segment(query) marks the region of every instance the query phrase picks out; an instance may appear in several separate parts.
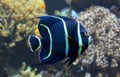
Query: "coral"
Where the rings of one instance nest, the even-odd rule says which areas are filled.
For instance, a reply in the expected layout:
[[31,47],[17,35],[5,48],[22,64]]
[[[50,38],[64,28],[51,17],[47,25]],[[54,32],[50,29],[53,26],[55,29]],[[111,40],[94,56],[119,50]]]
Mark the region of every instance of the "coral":
[[101,73],[98,73],[96,77],[103,77]]
[[31,0],[0,0],[0,45],[3,46],[11,47],[15,46],[16,42],[23,40],[28,34],[32,33],[32,32],[35,28],[38,22],[38,19],[31,19],[37,16],[45,15],[45,5],[43,0],[33,0],[35,1]]
[[[47,71],[43,70],[37,70],[37,68],[33,69],[32,67],[28,66],[27,65],[25,62],[23,62],[21,67],[19,71],[19,74],[15,74],[10,77],[63,77],[64,73],[63,71],[56,71],[56,73],[53,73],[48,70]],[[50,68],[51,68],[51,67],[50,66]],[[41,72],[38,72],[39,71]]]
[[85,73],[85,76],[83,77],[91,77],[90,73]]
[[36,74],[37,69],[32,70],[32,68],[31,67],[26,65],[26,63],[23,63],[21,69],[20,70],[20,74],[16,76],[19,77],[42,77],[42,75],[40,74]]
[[118,73],[117,72],[116,77],[120,77],[120,73]]
[[96,5],[101,6],[102,6],[109,9],[115,14],[120,17],[120,0],[95,0],[97,1],[91,0],[65,0],[68,5],[72,6],[73,9],[79,12],[80,11],[86,10],[85,9],[95,5],[96,7]]
[[77,20],[81,22],[83,24],[84,24],[90,34],[93,38],[93,42],[89,47],[87,51],[86,50],[85,54],[81,55],[82,56],[78,59],[81,60],[82,64],[85,65],[89,65],[93,63],[94,64],[95,62],[96,66],[104,68],[108,66],[111,66],[111,68],[116,67],[120,66],[119,65],[118,63],[120,60],[120,22],[118,18],[112,13],[107,9],[103,7],[97,6],[93,6],[91,7],[87,10],[82,12],[80,12],[80,14]]
[[92,5],[96,5],[103,6],[107,8],[109,8],[113,5],[116,5],[118,8],[120,6],[119,2],[120,4],[120,0],[101,0],[97,1],[89,0],[75,0],[69,1],[71,0],[67,1],[69,0],[65,0],[67,4],[73,6],[73,8],[77,9],[78,10],[84,9],[90,7]]

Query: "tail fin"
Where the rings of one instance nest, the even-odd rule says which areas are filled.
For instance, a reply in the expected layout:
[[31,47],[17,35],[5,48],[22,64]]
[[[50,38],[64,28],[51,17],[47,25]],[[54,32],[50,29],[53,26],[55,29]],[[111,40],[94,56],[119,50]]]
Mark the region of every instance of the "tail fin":
[[37,50],[41,47],[41,42],[40,38],[33,35],[30,35],[28,39],[28,43],[32,52],[36,51]]

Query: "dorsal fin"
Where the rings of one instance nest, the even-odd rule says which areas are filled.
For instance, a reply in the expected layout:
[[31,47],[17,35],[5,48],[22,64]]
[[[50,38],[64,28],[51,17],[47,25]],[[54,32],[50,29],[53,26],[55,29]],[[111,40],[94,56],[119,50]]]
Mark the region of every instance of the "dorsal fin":
[[41,16],[37,18],[41,18],[40,19],[38,26],[41,24],[43,24],[49,27],[49,28],[56,23],[60,21],[61,21],[58,17],[49,15],[50,16]]
[[58,22],[62,22],[61,19],[65,20],[63,21],[73,20],[74,20],[74,19],[66,17],[60,16],[55,16],[50,15],[46,16],[41,16],[36,18],[40,18],[40,20],[38,25],[43,24],[49,27],[49,28],[53,25]]
[[62,22],[60,18],[56,16],[41,16],[36,18],[40,18],[40,20],[38,24],[38,29],[42,37],[48,37],[49,36],[48,33],[49,32],[51,27],[55,24],[59,22]]

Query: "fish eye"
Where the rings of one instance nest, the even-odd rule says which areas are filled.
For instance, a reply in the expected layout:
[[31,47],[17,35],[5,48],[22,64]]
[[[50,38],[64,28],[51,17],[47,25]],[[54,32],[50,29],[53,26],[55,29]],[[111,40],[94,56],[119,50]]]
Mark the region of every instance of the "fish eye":
[[82,37],[83,36],[86,36],[88,34],[85,32],[81,32]]

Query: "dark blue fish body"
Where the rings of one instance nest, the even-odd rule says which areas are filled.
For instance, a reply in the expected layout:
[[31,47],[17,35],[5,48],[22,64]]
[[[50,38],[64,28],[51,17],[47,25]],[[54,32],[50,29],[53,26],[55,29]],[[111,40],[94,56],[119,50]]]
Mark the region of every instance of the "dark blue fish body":
[[73,19],[68,18],[59,16],[42,16],[37,18],[40,18],[40,23],[39,21],[38,28],[40,33],[42,37],[43,38],[39,38],[37,37],[32,35],[32,37],[30,34],[29,41],[28,39],[30,47],[32,51],[36,51],[35,50],[40,48],[41,47],[39,56],[41,64],[48,64],[57,62],[64,59],[64,58],[69,57],[69,59],[64,63],[69,62],[70,65],[78,56],[80,54],[85,51],[85,48],[86,50],[88,46],[91,41],[91,39],[86,30],[80,23]]

